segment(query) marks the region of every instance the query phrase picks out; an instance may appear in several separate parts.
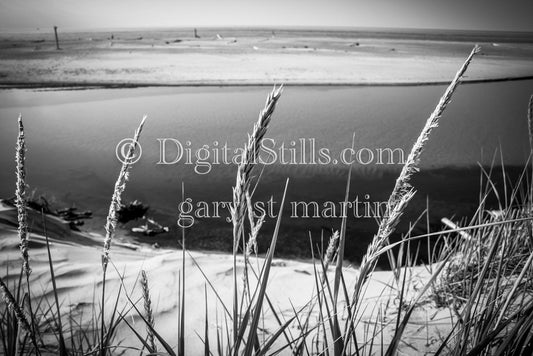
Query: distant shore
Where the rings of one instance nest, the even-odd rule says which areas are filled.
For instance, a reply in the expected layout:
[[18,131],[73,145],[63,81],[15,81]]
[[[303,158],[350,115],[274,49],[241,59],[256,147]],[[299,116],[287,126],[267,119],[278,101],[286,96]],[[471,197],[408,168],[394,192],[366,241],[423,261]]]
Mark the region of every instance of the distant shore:
[[[281,83],[298,86],[308,85],[327,86],[341,85],[350,86],[393,86],[445,84],[449,81],[478,38],[445,41],[406,37],[402,38],[401,33],[392,38],[378,34],[318,31],[275,32],[236,30],[230,32],[200,31],[201,36],[193,37],[192,32],[150,31],[137,30],[128,32],[104,32],[60,33],[59,51],[51,33],[19,34],[0,34],[0,88],[91,87],[183,86],[257,86]],[[464,82],[480,82],[527,79],[533,78],[533,43],[516,41],[511,37],[486,37],[480,44],[483,50],[470,69]]]
[[[0,89],[41,89],[74,90],[107,89],[135,88],[158,87],[268,87],[279,84],[286,84],[284,83],[246,82],[205,82],[199,83],[195,82],[169,83],[121,83],[99,82],[90,83],[86,82],[81,83],[77,82],[5,82],[0,84]],[[289,85],[294,87],[303,86],[330,87],[367,87],[388,87],[421,86],[446,85],[450,81],[438,81],[436,82],[380,82],[372,83],[350,82],[321,82],[317,83],[295,82],[290,82]],[[466,79],[461,82],[464,84],[469,84],[499,82],[517,81],[526,80],[533,80],[533,75],[530,76],[494,78],[470,80]]]

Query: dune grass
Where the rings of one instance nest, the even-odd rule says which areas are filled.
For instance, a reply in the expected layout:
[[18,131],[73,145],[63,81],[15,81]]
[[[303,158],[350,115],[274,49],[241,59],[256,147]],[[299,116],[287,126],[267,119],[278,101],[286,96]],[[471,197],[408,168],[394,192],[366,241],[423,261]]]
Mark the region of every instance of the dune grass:
[[[73,313],[65,313],[58,297],[53,257],[47,238],[46,243],[53,294],[53,300],[43,296],[32,298],[26,218],[24,157],[25,140],[21,117],[17,145],[17,206],[22,265],[19,280],[9,283],[0,278],[3,301],[0,307],[0,329],[1,351],[7,355],[59,354],[64,355],[108,355],[125,353],[139,355],[186,355],[187,308],[193,303],[205,307],[205,328],[196,331],[204,346],[194,354],[215,355],[375,355],[414,354],[416,349],[405,335],[415,313],[427,302],[451,312],[449,332],[437,339],[431,350],[438,355],[531,355],[533,339],[533,190],[529,165],[517,181],[510,182],[503,167],[504,191],[497,191],[491,172],[481,168],[480,199],[476,215],[469,221],[443,220],[448,228],[415,236],[410,229],[400,241],[392,242],[389,238],[415,191],[409,182],[416,172],[423,149],[474,56],[480,49],[476,46],[457,73],[425,124],[397,180],[388,202],[387,211],[364,257],[355,280],[347,281],[344,264],[347,219],[343,218],[340,229],[332,233],[326,247],[310,246],[313,256],[313,293],[304,305],[294,306],[291,313],[278,311],[269,296],[268,287],[289,181],[285,185],[273,235],[266,255],[260,258],[254,247],[265,216],[256,218],[252,212],[253,187],[260,179],[253,176],[259,149],[282,93],[282,87],[275,87],[270,94],[248,139],[237,172],[231,211],[233,248],[232,291],[231,302],[224,300],[192,255],[186,251],[184,232],[181,237],[182,263],[179,267],[177,333],[177,340],[166,340],[158,331],[150,291],[150,276],[142,269],[137,288],[141,289],[141,298],[135,299],[122,280],[117,295],[107,295],[105,287],[108,267],[113,266],[111,248],[116,226],[116,212],[126,185],[131,164],[129,158],[121,167],[110,204],[102,253],[102,295],[96,296],[91,315],[77,318]],[[379,258],[388,258],[395,280],[383,290],[393,296],[385,302],[365,303],[366,292]],[[205,276],[205,300],[200,303],[187,299],[186,258]],[[417,270],[418,241],[428,240],[431,259],[422,285],[413,288],[413,275]],[[115,335],[119,326],[129,330],[137,345],[122,345]],[[279,326],[267,332],[262,326],[268,313]],[[208,299],[211,295],[222,313],[209,311]],[[496,198],[500,208],[491,211],[486,204],[488,198]],[[345,200],[350,196],[351,167],[347,177]],[[132,139],[138,142],[144,123],[144,118]],[[245,262],[242,276],[237,271],[238,258]],[[212,322],[216,324],[215,338],[209,333]],[[128,156],[133,157],[136,145],[131,145]],[[133,314],[142,323],[133,323],[130,318]],[[111,308],[103,308],[111,297]],[[531,102],[528,119],[531,128]],[[422,327],[429,331],[429,320]]]

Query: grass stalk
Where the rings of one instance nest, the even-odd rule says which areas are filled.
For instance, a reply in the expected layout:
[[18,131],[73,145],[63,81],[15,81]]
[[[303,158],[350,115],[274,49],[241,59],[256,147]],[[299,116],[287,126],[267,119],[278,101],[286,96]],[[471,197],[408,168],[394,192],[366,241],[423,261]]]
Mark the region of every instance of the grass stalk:
[[254,125],[252,132],[248,137],[248,141],[244,147],[238,167],[235,186],[233,188],[233,200],[230,208],[230,212],[233,228],[233,317],[232,315],[234,344],[236,344],[239,327],[239,312],[237,266],[237,256],[243,230],[244,221],[248,205],[247,196],[251,183],[253,167],[256,165],[262,141],[265,135],[278,101],[282,93],[283,85],[278,88],[274,87],[272,91],[268,96],[266,100],[265,106],[259,115],[258,121]]
[[[18,118],[18,134],[16,148],[16,193],[15,191],[18,223],[18,235],[20,242],[20,248],[22,260],[22,267],[26,280],[28,300],[28,304],[30,319],[30,326],[32,330],[32,337],[36,341],[36,330],[33,310],[31,300],[30,276],[32,271],[30,265],[28,247],[29,240],[28,235],[27,210],[26,183],[26,171],[25,167],[26,147],[24,128],[21,114]],[[39,354],[38,348],[34,351]]]
[[244,356],[249,356],[253,353],[254,342],[261,312],[263,301],[265,297],[268,280],[276,245],[280,227],[282,214],[288,187],[289,181],[287,178],[277,218],[276,224],[270,247],[265,260],[263,270],[260,276],[260,288],[256,300],[249,328],[249,332],[244,352]]
[[[462,77],[466,71],[475,54],[480,51],[480,47],[476,45],[467,58],[440,99],[435,109],[426,121],[425,125],[414,144],[396,182],[387,204],[387,212],[384,218],[380,222],[378,229],[361,262],[360,272],[355,285],[352,302],[355,306],[359,299],[364,284],[370,276],[376,265],[379,251],[383,246],[389,243],[389,238],[395,229],[405,209],[415,192],[410,183],[412,177],[419,169],[418,167],[423,149],[428,140],[432,130],[438,126],[438,121],[449,103]],[[394,271],[395,270],[393,254],[388,252],[389,260]],[[396,272],[395,277],[397,281],[399,277]]]
[[21,115],[18,116],[18,133],[16,149],[16,204],[18,219],[18,234],[20,242],[20,249],[23,262],[23,270],[26,276],[29,277],[31,273],[28,248],[28,235],[27,214],[26,207],[27,203],[26,198],[26,182],[25,159],[26,147],[24,129]]
[[[31,326],[24,312],[20,306],[17,302],[15,298],[9,290],[4,280],[0,276],[0,291],[1,289],[3,299],[7,306],[7,309],[11,311],[16,318],[21,329],[30,335],[31,340],[36,351],[38,354],[38,347],[35,335]],[[17,339],[19,336],[17,332]]]
[[43,211],[41,211],[41,214],[43,226],[43,232],[45,237],[47,253],[48,257],[49,267],[51,277],[53,292],[57,315],[56,321],[58,330],[59,350],[60,356],[64,356],[68,355],[68,351],[65,342],[63,332],[63,328],[61,314],[60,305],[57,290],[56,279],[53,265],[53,261],[50,249],[50,244],[49,239],[46,228],[46,220],[45,215]]
[[531,151],[532,154],[533,152],[533,93],[529,99],[529,104],[527,108],[527,124],[529,131],[528,130],[529,136],[529,147]]
[[147,326],[147,335],[148,343],[151,347],[150,353],[157,353],[157,347],[156,347],[154,335],[152,331],[154,328],[154,320],[152,308],[152,304],[150,294],[148,282],[148,278],[145,271],[141,269],[141,277],[140,281],[142,292],[144,304],[143,303],[147,322],[150,324],[150,327]]
[[111,242],[114,237],[118,219],[117,215],[121,205],[121,198],[126,186],[129,177],[129,173],[138,143],[146,118],[145,115],[134,134],[133,140],[130,145],[116,181],[105,225],[106,235],[104,241],[102,256],[102,267],[103,271],[102,276],[101,313],[100,347],[100,356],[104,356],[106,353],[106,348],[104,344],[105,328],[105,291],[107,267],[108,267]]

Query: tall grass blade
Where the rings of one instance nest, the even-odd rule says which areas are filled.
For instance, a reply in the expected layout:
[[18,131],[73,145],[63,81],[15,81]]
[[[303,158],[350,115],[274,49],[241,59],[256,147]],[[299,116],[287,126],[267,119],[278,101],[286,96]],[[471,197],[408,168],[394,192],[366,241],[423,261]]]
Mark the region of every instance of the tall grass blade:
[[204,340],[204,356],[210,356],[209,335],[209,325],[208,306],[207,285],[204,284],[205,307],[205,319]]
[[45,211],[41,211],[42,222],[43,226],[43,232],[45,237],[48,259],[51,278],[54,298],[56,308],[57,316],[56,320],[57,324],[59,341],[59,352],[60,356],[68,355],[68,350],[67,350],[64,338],[60,307],[57,290],[56,280],[53,265],[52,255],[51,255],[49,239],[46,228],[46,218],[44,212]]
[[244,352],[244,356],[250,356],[253,351],[253,344],[260,316],[269,276],[272,261],[274,254],[280,227],[282,214],[288,187],[289,179],[287,179],[280,207],[277,218],[276,224],[271,243],[267,256],[264,263],[264,270],[261,275],[260,284],[260,289],[255,304],[253,314],[249,328],[249,332],[245,350]]
[[533,93],[529,99],[529,104],[527,108],[527,124],[529,131],[529,147],[532,153],[533,153]]

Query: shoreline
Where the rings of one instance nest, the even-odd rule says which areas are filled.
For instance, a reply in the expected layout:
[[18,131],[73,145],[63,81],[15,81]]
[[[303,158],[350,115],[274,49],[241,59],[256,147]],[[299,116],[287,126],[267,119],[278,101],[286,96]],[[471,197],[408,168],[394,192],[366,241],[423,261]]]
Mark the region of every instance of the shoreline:
[[[93,82],[67,81],[55,82],[48,81],[38,82],[0,82],[0,90],[19,89],[51,89],[80,90],[103,89],[113,89],[163,87],[269,87],[275,85],[282,84],[286,86],[299,87],[408,87],[431,86],[439,86],[449,84],[449,81],[426,81],[404,82],[362,82],[358,81],[336,82],[321,81],[317,82],[286,81],[282,83],[245,81],[185,81],[173,83],[151,82],[101,82],[97,81]],[[461,84],[473,84],[503,82],[524,81],[533,80],[533,74],[528,76],[504,77],[480,79],[463,79]]]
[[[404,220],[400,222],[390,240],[397,241],[410,229],[408,221],[414,221],[421,212],[425,209],[429,192],[437,187],[443,191],[441,194],[429,194],[432,207],[428,220],[432,230],[439,230],[442,218],[450,218],[458,222],[462,218],[471,219],[474,213],[477,194],[475,187],[478,182],[478,169],[473,166],[469,168],[447,168],[423,170],[413,182],[418,188],[418,193],[404,213]],[[320,244],[320,229],[333,229],[340,224],[340,217],[328,219],[321,217],[313,218],[291,217],[290,202],[301,201],[300,197],[303,191],[317,189],[310,182],[300,181],[302,191],[293,191],[287,198],[287,205],[282,214],[285,220],[284,230],[280,232],[280,242],[276,248],[277,258],[299,261],[308,261],[313,258],[309,251],[298,248],[308,242],[308,236],[302,237],[297,232],[306,229],[312,232],[315,243]],[[123,225],[118,229],[121,243],[129,245],[152,245],[156,243],[163,249],[176,250],[174,236],[180,235],[180,229],[173,223],[178,216],[178,211],[170,211],[171,207],[155,198],[142,202],[151,207],[150,217],[159,223],[170,228],[169,232],[148,236],[132,232],[130,228],[140,226],[144,220],[134,220]],[[196,223],[192,228],[187,230],[188,249],[195,252],[227,254],[231,252],[231,245],[227,237],[231,235],[231,225],[224,223],[225,214],[221,213],[221,218],[196,218]],[[50,238],[80,241],[84,240],[83,236],[98,235],[103,239],[105,232],[104,228],[107,211],[105,207],[108,202],[107,195],[102,201],[89,203],[80,195],[77,200],[71,201],[70,206],[75,206],[81,211],[90,210],[94,215],[77,231],[68,229],[63,220],[55,219],[56,227],[65,226],[54,230],[51,221],[47,222],[47,230]],[[357,218],[349,211],[347,229],[351,237],[346,240],[348,249],[343,258],[358,266],[367,245],[371,240],[377,228],[373,218]],[[373,184],[366,192],[371,196],[360,201],[381,201],[386,199],[377,193],[389,194],[388,184],[393,182],[397,174],[392,172],[387,174],[388,178],[382,177],[383,183],[375,185],[364,179],[360,180],[354,172],[352,183],[356,186]],[[259,254],[265,254],[273,232],[273,219],[269,219],[264,223],[262,236],[259,242]],[[5,223],[14,229],[18,224],[14,207],[0,212],[0,226]],[[29,210],[30,231],[34,234],[39,234],[42,230],[41,216],[37,210]],[[60,199],[50,207],[55,211],[69,206],[58,191],[42,191],[41,195],[47,198],[51,196]],[[513,180],[520,176],[524,167],[516,166],[506,166],[505,171]],[[493,167],[495,187],[501,187],[500,176],[502,171],[501,167]],[[217,197],[205,197],[193,196],[193,203],[205,200],[208,204],[217,201]],[[321,210],[325,201],[332,201],[326,196],[315,196],[312,201],[316,201]],[[344,185],[334,184],[340,186],[336,191],[330,190],[331,196],[340,197]],[[497,209],[497,203],[488,198],[486,202],[488,208]],[[257,201],[264,202],[269,198],[258,191]],[[425,252],[421,252],[417,264],[427,259]],[[382,271],[387,269],[386,260],[377,265]],[[458,180],[464,184],[459,192],[452,193],[456,190]],[[362,196],[355,192],[348,199],[353,200]],[[418,227],[415,232],[421,235],[425,232]],[[461,202],[459,197],[467,197],[467,202]],[[310,207],[310,217],[315,213]],[[443,183],[448,181],[450,188]],[[304,198],[305,203],[312,202]],[[452,177],[463,177],[456,180]],[[454,206],[451,210],[446,206]],[[485,166],[487,172],[491,169]],[[456,194],[455,198],[448,198]]]
[[[264,33],[251,33],[240,31],[220,34],[216,32],[201,33],[202,38],[190,38],[191,33],[155,32],[60,34],[59,51],[51,38],[26,37],[0,38],[0,88],[89,87],[119,88],[124,87],[230,87],[269,86],[275,83],[296,86],[396,87],[448,84],[465,55],[471,51],[475,43],[402,38],[369,38],[357,36],[345,36],[341,33],[309,33],[304,31],[274,36]],[[482,50],[468,74],[463,79],[463,83],[477,83],[533,79],[531,60],[533,56],[533,44],[515,44],[508,40],[482,43]]]

